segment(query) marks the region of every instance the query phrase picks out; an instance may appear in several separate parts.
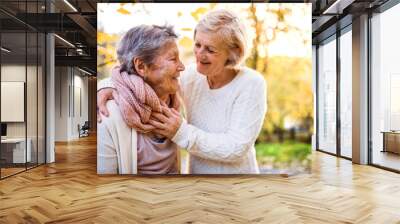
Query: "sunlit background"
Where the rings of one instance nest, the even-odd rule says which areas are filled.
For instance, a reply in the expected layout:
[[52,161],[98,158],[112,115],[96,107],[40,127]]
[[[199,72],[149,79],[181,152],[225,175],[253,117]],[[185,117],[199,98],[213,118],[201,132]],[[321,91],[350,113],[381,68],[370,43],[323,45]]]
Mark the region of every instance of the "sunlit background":
[[311,3],[245,3],[241,4],[215,3],[98,3],[98,31],[97,38],[98,46],[97,63],[98,81],[109,77],[111,68],[117,64],[116,55],[116,46],[123,33],[132,27],[141,24],[174,25],[176,31],[179,35],[178,43],[180,51],[180,57],[185,65],[194,62],[193,49],[193,32],[196,25],[203,15],[213,9],[225,8],[234,11],[246,25],[249,39],[250,55],[246,61],[246,65],[260,72],[267,79],[268,109],[263,128],[256,145],[257,157],[262,173],[268,173],[307,170],[311,164],[309,156],[311,152],[311,136],[313,132],[313,107],[311,59],[312,55],[311,42]]

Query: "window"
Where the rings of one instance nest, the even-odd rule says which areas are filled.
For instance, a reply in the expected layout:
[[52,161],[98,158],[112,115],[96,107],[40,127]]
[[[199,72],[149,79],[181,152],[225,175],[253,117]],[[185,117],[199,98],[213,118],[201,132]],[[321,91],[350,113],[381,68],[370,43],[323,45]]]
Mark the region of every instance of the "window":
[[352,38],[351,25],[348,31],[346,30],[342,31],[344,32],[340,37],[340,123],[340,136],[340,154],[345,157],[352,158]]
[[400,34],[396,28],[400,19],[400,6],[399,4],[379,14],[375,14],[371,19],[372,39],[371,60],[372,60],[371,85],[371,97],[370,101],[372,110],[371,113],[372,161],[373,164],[397,170],[400,170],[400,76],[400,64],[398,59],[398,55],[400,51],[400,45],[397,43],[400,38]]
[[335,37],[332,37],[330,41],[319,45],[318,52],[318,108],[318,118],[319,116],[318,125],[318,131],[319,129],[318,138],[318,149],[324,151],[332,153],[336,153],[336,42]]
[[[0,105],[2,130],[2,138],[0,146],[0,178],[6,177],[36,166],[45,163],[45,62],[46,55],[45,50],[45,35],[39,31],[12,16],[1,12],[0,17],[10,22],[0,24],[0,44],[1,48],[0,67],[1,74],[0,79],[1,83],[0,88],[1,92]],[[28,2],[24,1],[1,1],[0,6],[6,6],[14,10],[22,16],[26,13],[40,13],[45,2],[41,1]],[[10,100],[11,96],[14,101]]]

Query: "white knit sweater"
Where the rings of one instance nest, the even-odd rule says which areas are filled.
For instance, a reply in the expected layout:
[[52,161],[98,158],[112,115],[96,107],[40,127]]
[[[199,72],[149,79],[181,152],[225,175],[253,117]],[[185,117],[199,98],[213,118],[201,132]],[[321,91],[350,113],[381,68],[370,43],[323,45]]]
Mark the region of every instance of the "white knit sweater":
[[[181,85],[186,111],[186,117],[172,141],[181,147],[187,149],[189,153],[189,174],[255,174],[259,173],[254,144],[262,127],[267,108],[266,101],[266,83],[262,75],[255,71],[243,66],[237,76],[229,84],[217,89],[210,89],[206,77],[198,72],[195,65],[189,65],[181,75]],[[98,86],[99,89],[107,86],[112,87],[109,79]]]
[[184,101],[186,108],[186,118],[172,140],[181,147],[187,149],[189,153],[189,173],[198,174],[250,174],[259,173],[259,169],[257,163],[254,145],[262,126],[266,111],[266,83],[262,75],[255,71],[243,66],[237,76],[229,84],[217,89],[210,89],[205,75],[198,73],[195,64],[187,67],[181,76],[181,83]]

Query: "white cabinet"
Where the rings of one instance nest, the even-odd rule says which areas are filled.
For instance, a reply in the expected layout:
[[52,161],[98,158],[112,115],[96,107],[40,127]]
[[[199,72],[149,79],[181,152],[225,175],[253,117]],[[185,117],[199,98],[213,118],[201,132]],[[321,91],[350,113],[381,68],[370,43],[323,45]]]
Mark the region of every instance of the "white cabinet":
[[10,157],[12,153],[12,163],[20,163],[31,162],[32,160],[32,152],[31,154],[32,142],[30,138],[26,139],[27,147],[25,152],[25,138],[8,138],[6,139],[1,139],[2,149],[3,152],[3,146],[5,149],[4,151],[8,150],[11,151],[10,155]]

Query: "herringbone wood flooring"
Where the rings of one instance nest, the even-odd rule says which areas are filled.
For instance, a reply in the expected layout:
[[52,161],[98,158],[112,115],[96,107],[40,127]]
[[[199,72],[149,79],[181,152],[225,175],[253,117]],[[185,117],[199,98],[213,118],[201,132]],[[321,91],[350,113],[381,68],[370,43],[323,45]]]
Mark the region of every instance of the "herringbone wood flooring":
[[96,139],[92,137],[67,144],[56,144],[56,163],[39,167],[24,173],[0,181],[0,223],[178,223],[373,223],[400,223],[400,175],[368,166],[352,165],[350,161],[319,153],[314,154],[312,173],[287,177],[267,175],[261,176],[235,176],[143,177],[121,176],[97,176],[96,171]]

